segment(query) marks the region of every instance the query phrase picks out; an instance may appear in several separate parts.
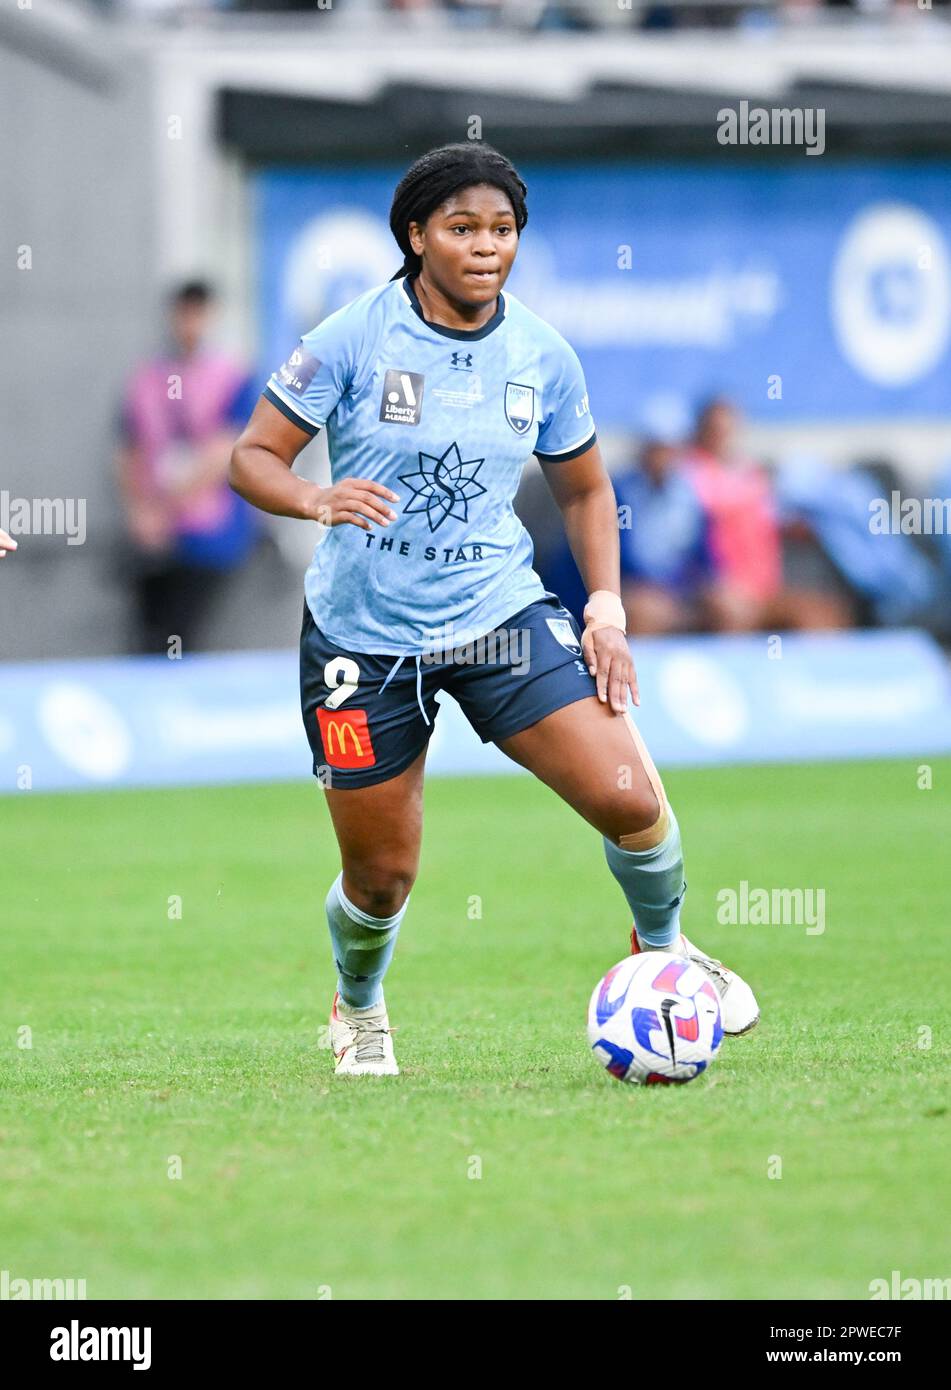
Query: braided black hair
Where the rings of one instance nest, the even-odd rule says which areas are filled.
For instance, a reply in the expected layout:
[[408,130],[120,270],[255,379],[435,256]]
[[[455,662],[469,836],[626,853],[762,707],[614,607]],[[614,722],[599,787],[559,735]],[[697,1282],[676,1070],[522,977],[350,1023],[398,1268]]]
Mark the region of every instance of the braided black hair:
[[461,142],[437,147],[415,161],[397,186],[390,211],[390,228],[404,257],[403,265],[391,279],[416,274],[421,268],[421,259],[411,248],[408,230],[410,222],[425,223],[431,214],[459,189],[481,184],[494,187],[505,193],[512,205],[517,230],[520,234],[527,222],[526,186],[509,160],[493,147],[480,142]]

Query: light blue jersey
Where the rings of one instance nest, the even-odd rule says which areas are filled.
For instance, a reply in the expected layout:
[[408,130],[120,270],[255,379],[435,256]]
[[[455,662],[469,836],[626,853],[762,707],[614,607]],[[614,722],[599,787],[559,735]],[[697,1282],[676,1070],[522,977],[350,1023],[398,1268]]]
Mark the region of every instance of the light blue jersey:
[[409,655],[473,642],[546,592],[532,565],[532,541],[512,508],[522,469],[533,453],[546,461],[565,461],[586,451],[596,438],[579,358],[562,337],[510,294],[500,294],[496,313],[480,330],[454,330],[425,322],[413,285],[403,278],[370,290],[313,328],[269,381],[264,395],[290,419],[312,436],[326,424],[333,481],[350,476],[376,481],[395,492],[397,519],[368,532],[350,523],[329,528],[319,541],[305,579],[305,595],[316,625],[337,645],[356,652]]

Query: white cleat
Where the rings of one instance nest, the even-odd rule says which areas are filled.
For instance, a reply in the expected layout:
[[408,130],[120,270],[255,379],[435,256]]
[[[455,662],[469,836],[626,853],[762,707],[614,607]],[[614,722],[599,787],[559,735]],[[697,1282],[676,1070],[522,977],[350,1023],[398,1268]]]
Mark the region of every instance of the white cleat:
[[400,1075],[395,1058],[386,1006],[384,1002],[367,1010],[351,1011],[336,991],[330,1017],[330,1039],[335,1058],[335,1076],[366,1075]]
[[[720,1000],[721,1019],[724,1033],[733,1036],[745,1034],[756,1025],[760,1017],[759,1007],[751,988],[740,976],[695,946],[682,933],[677,944],[663,949],[672,954],[683,955],[700,966],[708,976],[716,989]],[[637,954],[641,949],[634,929],[632,933],[632,953]]]
[[696,947],[681,932],[681,943],[687,958],[699,965],[709,976],[720,997],[721,1017],[724,1033],[733,1036],[744,1034],[752,1029],[759,1020],[760,1011],[751,987],[737,974],[726,967],[718,960],[704,953]]

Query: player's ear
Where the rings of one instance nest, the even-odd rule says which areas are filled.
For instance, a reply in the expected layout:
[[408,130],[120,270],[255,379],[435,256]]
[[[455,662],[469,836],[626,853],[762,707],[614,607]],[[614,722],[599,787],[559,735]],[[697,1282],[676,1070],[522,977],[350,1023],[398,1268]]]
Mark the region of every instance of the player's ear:
[[418,256],[422,254],[425,240],[423,224],[416,222],[410,222],[408,225],[408,234],[411,247],[414,253]]

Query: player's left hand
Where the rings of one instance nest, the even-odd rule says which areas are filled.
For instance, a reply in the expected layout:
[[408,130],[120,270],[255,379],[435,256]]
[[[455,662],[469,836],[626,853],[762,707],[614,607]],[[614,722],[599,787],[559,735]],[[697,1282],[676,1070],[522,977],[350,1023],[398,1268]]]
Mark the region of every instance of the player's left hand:
[[603,703],[609,702],[614,713],[623,714],[627,710],[629,689],[635,706],[639,706],[639,695],[636,672],[625,635],[619,628],[605,626],[585,631],[582,637],[582,651],[590,674],[596,678],[598,698]]
[[0,558],[4,557],[9,550],[11,552],[17,549],[17,542],[10,537],[7,532],[0,528]]

